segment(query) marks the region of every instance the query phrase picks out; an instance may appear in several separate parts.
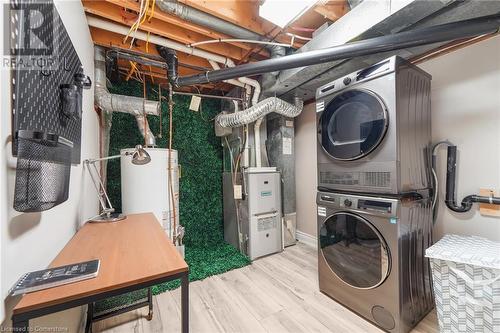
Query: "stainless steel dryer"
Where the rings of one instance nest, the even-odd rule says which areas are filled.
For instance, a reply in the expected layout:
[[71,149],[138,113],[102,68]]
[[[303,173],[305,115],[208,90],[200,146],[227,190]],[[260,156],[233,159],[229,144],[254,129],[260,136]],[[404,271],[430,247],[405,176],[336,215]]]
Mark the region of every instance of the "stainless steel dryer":
[[384,198],[372,196],[363,196],[326,192],[319,192],[317,196],[318,210],[318,252],[319,286],[321,291],[345,306],[388,332],[409,332],[433,307],[433,299],[429,263],[424,256],[425,249],[431,245],[431,203],[429,198],[416,197]]
[[325,189],[373,193],[400,193],[430,188],[429,151],[431,140],[430,90],[431,76],[425,72],[401,58],[394,56],[379,63],[336,80],[319,88],[316,94],[317,125],[318,135],[318,186]]

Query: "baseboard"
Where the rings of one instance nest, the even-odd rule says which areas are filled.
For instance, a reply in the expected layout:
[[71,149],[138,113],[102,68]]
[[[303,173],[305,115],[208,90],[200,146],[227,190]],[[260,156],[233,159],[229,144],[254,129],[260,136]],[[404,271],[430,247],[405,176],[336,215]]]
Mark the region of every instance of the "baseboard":
[[306,233],[297,230],[296,233],[297,240],[302,243],[309,246],[313,247],[313,248],[317,249],[317,239],[316,237]]

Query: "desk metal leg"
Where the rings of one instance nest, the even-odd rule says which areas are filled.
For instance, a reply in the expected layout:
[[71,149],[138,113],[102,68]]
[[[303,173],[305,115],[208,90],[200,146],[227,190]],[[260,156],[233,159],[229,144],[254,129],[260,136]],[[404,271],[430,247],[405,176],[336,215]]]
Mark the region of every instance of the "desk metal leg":
[[12,326],[13,328],[13,332],[28,332],[29,330],[29,320],[16,320],[14,317]]
[[88,304],[86,321],[85,332],[86,333],[91,333],[92,331],[92,325],[94,312],[93,309],[93,302],[92,302]]
[[150,321],[153,319],[153,306],[152,291],[152,287],[148,288],[147,299],[148,297],[148,313],[147,320]]
[[182,329],[182,333],[188,333],[189,331],[189,279],[187,271],[186,274],[181,277],[181,306],[182,310],[181,313]]

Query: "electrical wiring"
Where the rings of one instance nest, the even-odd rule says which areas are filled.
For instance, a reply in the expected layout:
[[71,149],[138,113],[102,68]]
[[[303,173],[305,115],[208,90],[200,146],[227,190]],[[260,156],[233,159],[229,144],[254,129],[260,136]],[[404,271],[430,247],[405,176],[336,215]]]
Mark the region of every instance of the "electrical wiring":
[[148,21],[152,21],[151,20],[154,16],[156,1],[157,0],[152,0],[152,6],[148,20]]
[[[147,18],[149,22],[154,15],[155,5],[155,0],[140,0],[140,6],[139,11],[137,19],[131,27],[126,35],[123,40],[124,44],[128,39],[132,35],[130,43],[130,48],[132,48],[135,40],[135,34],[138,30],[140,26],[144,23]],[[151,7],[149,14],[149,19],[148,16],[148,12],[150,5]]]
[[[291,37],[294,38],[302,40],[308,41],[312,40],[312,38],[298,35],[297,34],[289,33],[288,32],[284,34],[286,34],[286,35]],[[292,45],[293,43],[293,38],[291,43]]]

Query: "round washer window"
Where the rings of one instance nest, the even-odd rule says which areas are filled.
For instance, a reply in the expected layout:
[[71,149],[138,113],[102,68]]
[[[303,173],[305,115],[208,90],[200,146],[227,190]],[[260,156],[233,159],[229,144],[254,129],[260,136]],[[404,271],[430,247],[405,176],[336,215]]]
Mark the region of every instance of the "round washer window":
[[324,149],[332,158],[340,160],[353,160],[361,158],[365,156],[375,149],[381,142],[386,132],[388,124],[388,117],[386,108],[381,100],[373,93],[367,90],[350,90],[339,94],[327,105],[320,119],[320,132],[319,139]]
[[320,237],[320,245],[323,256],[333,272],[342,280],[349,285],[356,288],[367,289],[376,287],[384,281],[388,275],[390,270],[390,261],[386,243],[379,233],[369,221],[358,215],[345,212],[341,212],[330,216],[324,223],[319,231]]

